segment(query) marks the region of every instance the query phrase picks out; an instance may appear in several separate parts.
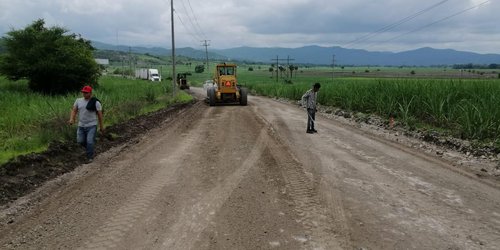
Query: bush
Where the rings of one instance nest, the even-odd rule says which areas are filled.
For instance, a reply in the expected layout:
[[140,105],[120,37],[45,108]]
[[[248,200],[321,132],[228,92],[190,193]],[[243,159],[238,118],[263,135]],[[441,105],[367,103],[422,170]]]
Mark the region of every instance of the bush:
[[27,79],[31,90],[44,93],[57,94],[77,91],[84,85],[97,85],[97,81],[100,75],[100,69],[93,57],[93,48],[88,40],[86,40],[74,34],[65,34],[69,31],[60,27],[54,27],[48,28],[44,27],[45,23],[43,19],[38,19],[22,30],[13,30],[7,33],[7,36],[3,38],[7,50],[6,54],[0,64],[0,73],[4,75],[9,79],[15,81],[23,79]]
[[155,89],[151,87],[146,90],[144,98],[148,103],[154,103],[158,101],[156,99],[157,97],[156,89]]
[[5,43],[4,39],[0,39],[0,55],[6,52],[5,44],[3,43]]
[[205,69],[204,65],[197,65],[195,68],[195,73],[203,73]]
[[249,71],[254,71],[253,67],[249,67],[248,70]]
[[113,71],[113,74],[120,75],[135,76],[135,74],[132,69],[127,68],[123,69],[117,68]]

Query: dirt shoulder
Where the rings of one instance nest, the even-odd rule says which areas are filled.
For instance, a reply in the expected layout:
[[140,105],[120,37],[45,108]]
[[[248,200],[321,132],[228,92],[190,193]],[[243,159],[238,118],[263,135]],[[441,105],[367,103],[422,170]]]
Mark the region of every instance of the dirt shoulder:
[[[29,193],[47,181],[73,170],[77,167],[85,163],[84,149],[74,142],[71,141],[67,142],[53,142],[46,151],[41,153],[34,153],[18,157],[0,166],[0,205],[4,205]],[[186,104],[179,104],[151,113],[134,118],[124,123],[113,125],[106,128],[106,135],[98,136],[96,147],[96,154],[99,154],[133,139],[148,131],[170,117],[179,110],[191,106],[194,102]]]
[[[458,170],[470,173],[482,179],[490,181],[500,185],[500,153],[498,149],[492,145],[482,144],[473,141],[460,139],[432,130],[419,129],[413,130],[406,127],[397,121],[392,124],[387,120],[375,115],[356,112],[352,112],[329,106],[319,106],[318,111],[319,115],[328,119],[335,120],[349,126],[355,127],[370,134],[396,143],[401,144],[431,156],[440,158],[447,161]],[[280,98],[273,99],[283,103],[299,105],[296,101]]]

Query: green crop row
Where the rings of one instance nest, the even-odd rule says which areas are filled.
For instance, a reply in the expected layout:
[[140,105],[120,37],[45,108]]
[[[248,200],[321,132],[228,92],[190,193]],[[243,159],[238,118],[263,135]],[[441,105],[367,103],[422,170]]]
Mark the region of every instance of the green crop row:
[[[74,140],[76,135],[76,127],[67,125],[72,106],[76,98],[81,97],[80,93],[69,94],[64,96],[47,96],[31,92],[25,82],[13,82],[0,78],[0,164],[16,156],[32,152],[37,152],[45,150],[50,142],[56,140]],[[171,90],[171,83],[167,87],[167,82],[154,83],[143,80],[133,80],[114,77],[101,77],[99,88],[95,89],[94,96],[98,97],[103,104],[104,112],[104,122],[106,126],[122,122],[138,115],[157,110],[167,106],[174,102],[187,102],[192,98],[184,92],[179,92],[174,99],[166,92]]]
[[[500,80],[444,80],[422,79],[368,79],[337,79],[333,82],[323,83],[318,96],[318,102],[323,105],[333,106],[352,111],[368,113],[374,113],[387,118],[392,116],[409,126],[413,127],[418,124],[428,125],[449,130],[456,136],[466,139],[498,140],[500,133]],[[299,100],[304,92],[311,87],[312,82],[293,84],[272,83],[269,79],[267,84],[262,81],[255,82],[247,81],[246,86],[263,95]]]

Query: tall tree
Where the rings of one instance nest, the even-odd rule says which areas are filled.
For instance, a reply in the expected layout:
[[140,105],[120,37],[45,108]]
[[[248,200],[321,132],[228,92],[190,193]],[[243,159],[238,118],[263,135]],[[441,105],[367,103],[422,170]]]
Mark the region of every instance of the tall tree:
[[45,22],[42,18],[33,22],[32,24],[21,30],[11,30],[4,39],[7,51],[0,64],[0,74],[5,75],[8,79],[16,81],[22,79],[28,79],[30,89],[40,92],[53,94],[66,93],[72,91],[76,91],[84,85],[97,85],[97,81],[100,75],[100,70],[92,55],[94,49],[91,45],[90,41],[83,39],[80,35],[72,34],[67,34],[69,30],[59,27],[55,27],[45,28]]
[[6,52],[5,44],[5,40],[2,38],[0,38],[0,55]]

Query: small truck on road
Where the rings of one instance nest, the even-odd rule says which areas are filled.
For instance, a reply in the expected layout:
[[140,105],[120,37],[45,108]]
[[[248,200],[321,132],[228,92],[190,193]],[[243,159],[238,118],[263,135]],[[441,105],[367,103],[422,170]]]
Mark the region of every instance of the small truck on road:
[[156,81],[161,82],[161,77],[159,73],[158,69],[151,69],[153,68],[148,69],[144,68],[139,68],[141,69],[136,69],[135,73],[135,77],[139,79],[142,79],[151,81],[156,82]]

